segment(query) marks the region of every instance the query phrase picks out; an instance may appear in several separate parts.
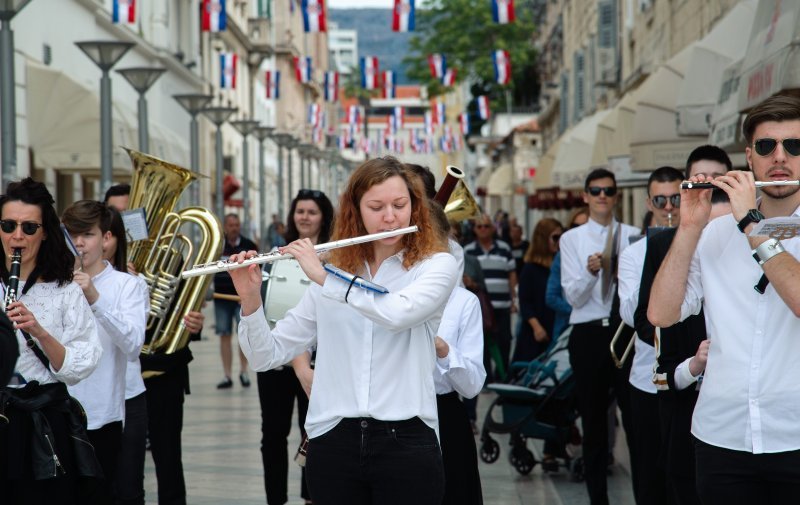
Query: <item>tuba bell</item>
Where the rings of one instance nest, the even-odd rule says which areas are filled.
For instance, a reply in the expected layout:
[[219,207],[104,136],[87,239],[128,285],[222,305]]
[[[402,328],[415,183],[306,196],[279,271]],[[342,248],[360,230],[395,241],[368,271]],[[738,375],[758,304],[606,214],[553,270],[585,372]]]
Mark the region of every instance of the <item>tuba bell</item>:
[[[197,264],[207,263],[219,259],[223,246],[221,225],[217,217],[205,208],[189,207],[179,211],[174,211],[182,192],[198,177],[190,170],[137,151],[126,149],[133,163],[133,174],[129,208],[144,208],[149,232],[149,239],[132,242],[128,258],[147,283],[150,293],[150,308],[146,329],[146,341],[141,352],[145,354],[162,353],[171,354],[186,346],[189,333],[183,322],[184,314],[200,309],[212,278],[208,276],[182,280],[181,273]],[[193,230],[199,230],[199,239],[196,243],[191,239]],[[145,378],[160,372],[145,372]]]
[[445,214],[450,221],[460,221],[468,219],[475,218],[480,216],[480,209],[476,201],[464,182],[465,174],[460,168],[450,165],[446,167],[446,175],[434,199],[442,205]]

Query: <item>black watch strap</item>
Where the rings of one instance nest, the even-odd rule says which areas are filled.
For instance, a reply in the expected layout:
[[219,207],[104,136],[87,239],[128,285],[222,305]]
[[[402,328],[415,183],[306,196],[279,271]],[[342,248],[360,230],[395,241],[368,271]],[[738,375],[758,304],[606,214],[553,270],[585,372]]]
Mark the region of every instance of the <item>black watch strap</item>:
[[750,224],[759,222],[765,218],[762,213],[756,209],[750,209],[744,217],[736,224],[741,233],[745,233],[746,227]]

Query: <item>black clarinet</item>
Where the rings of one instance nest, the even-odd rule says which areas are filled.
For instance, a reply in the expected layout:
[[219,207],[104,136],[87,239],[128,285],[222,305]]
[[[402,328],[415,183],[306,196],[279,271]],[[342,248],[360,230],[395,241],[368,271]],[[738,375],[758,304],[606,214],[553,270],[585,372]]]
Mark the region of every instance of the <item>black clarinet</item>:
[[7,311],[8,304],[9,305],[17,300],[18,295],[19,277],[21,269],[21,259],[22,249],[16,247],[13,251],[11,258],[11,262],[8,285],[6,291],[4,301],[4,306]]

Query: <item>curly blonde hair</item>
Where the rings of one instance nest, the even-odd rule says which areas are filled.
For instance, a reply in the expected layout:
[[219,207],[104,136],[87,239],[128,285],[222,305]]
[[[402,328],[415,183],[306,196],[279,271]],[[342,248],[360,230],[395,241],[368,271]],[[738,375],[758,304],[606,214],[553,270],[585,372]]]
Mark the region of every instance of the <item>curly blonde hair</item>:
[[[384,157],[369,160],[359,166],[351,175],[345,189],[340,197],[338,212],[334,220],[331,240],[337,240],[365,235],[366,231],[360,211],[360,201],[364,194],[373,186],[384,182],[392,177],[400,177],[405,183],[410,196],[412,209],[410,225],[417,225],[420,231],[402,236],[401,243],[404,250],[403,267],[407,269],[436,252],[442,252],[446,250],[432,225],[427,199],[420,179],[401,162],[394,157]],[[374,249],[370,242],[332,250],[330,254],[331,263],[349,272],[362,272],[365,260],[371,262],[374,258]]]

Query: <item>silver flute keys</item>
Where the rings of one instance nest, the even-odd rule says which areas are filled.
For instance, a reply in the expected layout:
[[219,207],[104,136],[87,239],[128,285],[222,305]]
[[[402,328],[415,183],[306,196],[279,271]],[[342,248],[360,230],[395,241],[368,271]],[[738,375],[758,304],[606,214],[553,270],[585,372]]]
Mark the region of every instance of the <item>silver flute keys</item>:
[[[800,186],[800,180],[777,180],[775,181],[755,181],[755,185],[757,188],[773,186]],[[701,182],[683,181],[681,185],[681,189],[712,189],[716,187],[711,182]]]

